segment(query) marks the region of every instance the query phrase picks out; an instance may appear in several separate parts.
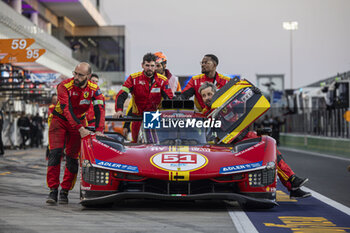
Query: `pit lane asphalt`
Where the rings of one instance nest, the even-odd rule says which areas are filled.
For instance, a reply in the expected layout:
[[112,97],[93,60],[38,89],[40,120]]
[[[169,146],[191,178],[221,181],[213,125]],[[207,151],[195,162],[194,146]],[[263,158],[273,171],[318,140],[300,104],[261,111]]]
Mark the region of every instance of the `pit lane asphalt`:
[[324,155],[317,153],[312,153],[295,150],[288,148],[279,148],[285,160],[297,175],[301,177],[308,177],[309,179],[305,186],[323,195],[348,207],[350,207],[350,172],[346,170],[350,163],[350,159],[337,157],[340,159],[334,158],[329,158],[328,155]]
[[[45,202],[48,192],[46,185],[46,170],[45,149],[29,149],[25,150],[5,150],[5,157],[0,157],[0,232],[48,232],[53,233],[82,232],[86,233],[107,232],[176,232],[237,232],[229,214],[226,202],[189,202],[183,203],[152,201],[128,201],[112,208],[92,209],[85,209],[79,203],[79,180],[69,195],[70,201],[69,205],[61,205],[49,206]],[[234,210],[239,208],[235,202],[230,208]]]
[[[229,215],[227,203],[221,202],[176,203],[155,201],[130,201],[106,209],[85,209],[79,205],[79,181],[70,195],[70,203],[66,205],[48,206],[45,202],[48,190],[46,186],[46,162],[44,158],[45,149],[30,149],[28,150],[6,151],[5,157],[0,157],[0,232],[139,232],[237,232],[231,218],[230,214],[239,212],[239,208],[235,203],[231,203]],[[307,153],[290,151],[282,148],[281,150],[287,162],[299,176],[306,177],[310,179],[306,186],[338,202],[350,207],[349,193],[350,175],[345,169],[350,163],[346,161],[316,156]]]

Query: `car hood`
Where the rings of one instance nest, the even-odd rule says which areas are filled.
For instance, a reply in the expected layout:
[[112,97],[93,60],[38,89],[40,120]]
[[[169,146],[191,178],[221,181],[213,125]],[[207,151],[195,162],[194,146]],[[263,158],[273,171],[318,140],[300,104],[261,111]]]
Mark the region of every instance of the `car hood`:
[[256,140],[248,140],[244,147],[244,142],[237,146],[223,146],[213,145],[191,146],[175,146],[153,145],[148,144],[124,146],[122,150],[118,150],[98,140],[93,135],[88,139],[81,140],[83,144],[82,149],[83,159],[88,159],[92,164],[92,166],[121,172],[132,173],[150,178],[180,181],[212,178],[234,173],[246,172],[252,170],[263,169],[267,163],[276,161],[276,148],[273,140],[269,137],[263,137]]

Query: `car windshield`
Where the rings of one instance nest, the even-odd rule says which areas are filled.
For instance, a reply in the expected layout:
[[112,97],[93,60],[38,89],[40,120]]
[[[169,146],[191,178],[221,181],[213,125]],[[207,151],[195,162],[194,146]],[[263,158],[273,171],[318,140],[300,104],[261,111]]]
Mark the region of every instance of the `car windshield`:
[[206,119],[202,118],[177,118],[173,119],[169,118],[162,118],[160,128],[154,129],[143,129],[143,135],[145,143],[165,145],[199,145],[207,143],[206,136],[206,131],[210,128],[200,127],[196,126],[202,126]]

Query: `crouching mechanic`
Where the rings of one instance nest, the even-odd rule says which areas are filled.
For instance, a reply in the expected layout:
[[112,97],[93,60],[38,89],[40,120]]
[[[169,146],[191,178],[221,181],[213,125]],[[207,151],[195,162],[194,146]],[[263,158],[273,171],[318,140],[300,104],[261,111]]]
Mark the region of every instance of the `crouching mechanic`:
[[[89,64],[84,62],[77,65],[73,73],[74,77],[61,82],[57,87],[58,102],[53,112],[52,120],[49,129],[49,148],[50,150],[48,162],[47,177],[47,184],[50,189],[50,192],[46,202],[50,204],[57,204],[58,188],[61,184],[61,189],[59,197],[59,204],[68,204],[68,191],[74,187],[78,170],[78,155],[80,151],[81,139],[93,132],[83,128],[88,125],[84,115],[89,108],[91,102],[95,105],[96,135],[103,136],[104,123],[105,119],[104,101],[104,97],[97,85],[88,80],[91,74],[91,68]],[[60,165],[64,146],[66,157],[66,164],[62,182],[60,184]]]
[[[304,185],[308,180],[308,178],[303,179],[296,176],[292,169],[288,165],[284,160],[281,153],[277,149],[277,167],[278,175],[283,185],[287,188],[290,193],[290,198],[295,199],[299,198],[303,198],[311,196],[311,193],[301,190],[300,187]],[[211,100],[216,91],[216,87],[213,83],[205,82],[200,87],[198,91],[202,98],[206,106],[202,113],[208,115],[211,111]],[[254,138],[258,137],[255,132],[247,132],[243,139]]]
[[[134,116],[143,116],[143,112],[148,111],[154,111],[158,109],[161,102],[162,98],[167,99],[173,99],[173,94],[169,86],[168,79],[164,76],[155,72],[156,68],[156,61],[157,57],[151,53],[147,53],[143,58],[142,67],[144,71],[136,73],[130,75],[127,79],[123,85],[116,98],[115,109],[116,112],[114,116],[118,118],[124,115],[123,111],[123,107],[124,103],[127,98],[129,93],[131,93],[133,101],[132,104],[132,112]],[[139,130],[142,122],[131,122],[131,130],[133,142],[137,141]]]

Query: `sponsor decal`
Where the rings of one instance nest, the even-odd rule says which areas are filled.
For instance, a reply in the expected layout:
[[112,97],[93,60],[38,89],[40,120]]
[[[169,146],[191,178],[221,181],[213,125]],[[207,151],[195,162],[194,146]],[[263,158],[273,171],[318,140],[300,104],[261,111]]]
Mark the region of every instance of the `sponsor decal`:
[[94,142],[98,144],[111,150],[115,152],[120,154],[121,152],[112,147],[109,146],[95,139],[93,139],[93,143]]
[[88,98],[89,96],[89,92],[85,91],[87,92],[84,92],[84,98]]
[[220,168],[220,174],[233,173],[233,172],[242,171],[250,169],[258,168],[258,167],[262,166],[262,162],[264,161],[260,161],[260,162],[251,163],[247,164],[236,165],[224,167]]
[[151,147],[151,151],[161,151],[168,150],[169,147],[167,146],[153,146],[155,147]]
[[146,85],[145,81],[144,80],[140,80],[139,83],[141,85]]
[[161,152],[156,154],[151,157],[150,162],[156,167],[163,170],[168,171],[194,171],[199,169],[203,167],[208,163],[208,159],[203,155],[195,152],[187,152],[179,151],[175,152],[171,151],[166,151],[168,152]]
[[71,94],[74,96],[78,96],[78,93],[74,92]]
[[160,92],[160,88],[153,88],[151,91],[151,93],[159,93]]
[[133,172],[138,173],[139,171],[137,166],[122,164],[110,162],[100,160],[96,159],[95,158],[96,165],[98,165],[104,167],[118,170],[128,172]]
[[191,147],[192,152],[193,151],[204,152],[209,152],[212,151],[208,148],[205,148]]
[[234,156],[238,156],[247,152],[256,148],[257,147],[258,147],[266,142],[262,141],[257,144],[253,146],[241,151],[234,154]]
[[252,90],[253,89],[247,88],[242,92],[243,97],[242,95],[241,100],[241,101],[245,102],[253,96],[254,94]]
[[81,186],[81,190],[91,190],[91,186],[87,187],[83,186]]
[[84,104],[90,105],[90,100],[84,99],[85,100],[81,100],[79,104],[81,105],[85,105]]

